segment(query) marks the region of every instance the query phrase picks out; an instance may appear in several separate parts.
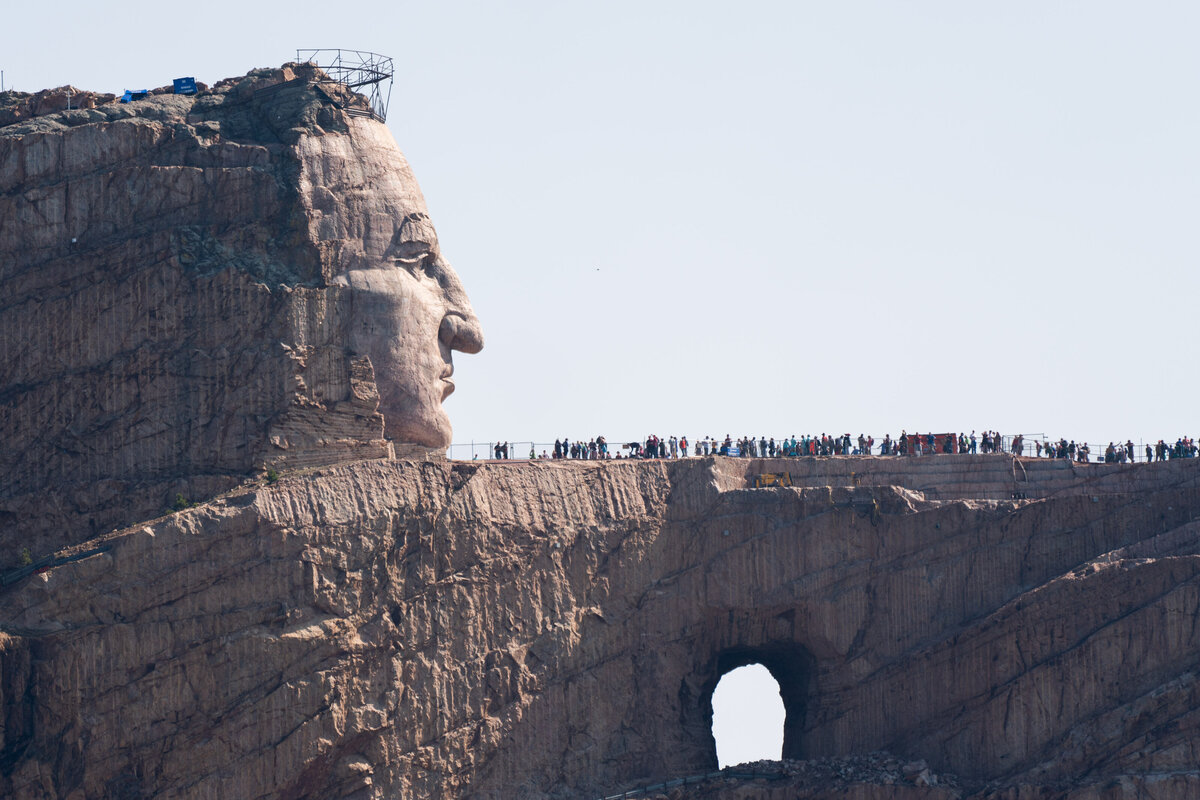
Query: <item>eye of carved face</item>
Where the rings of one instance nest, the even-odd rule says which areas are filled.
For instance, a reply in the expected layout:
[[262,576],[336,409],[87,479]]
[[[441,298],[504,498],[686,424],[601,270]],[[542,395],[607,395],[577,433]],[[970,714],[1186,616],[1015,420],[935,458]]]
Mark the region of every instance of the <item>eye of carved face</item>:
[[429,278],[435,280],[439,279],[440,273],[432,246],[423,242],[406,242],[389,250],[385,256],[385,260],[406,269],[417,278]]
[[441,281],[442,272],[437,255],[436,235],[428,216],[422,213],[413,213],[405,216],[398,227],[384,255],[384,260],[407,269],[416,277],[425,277]]

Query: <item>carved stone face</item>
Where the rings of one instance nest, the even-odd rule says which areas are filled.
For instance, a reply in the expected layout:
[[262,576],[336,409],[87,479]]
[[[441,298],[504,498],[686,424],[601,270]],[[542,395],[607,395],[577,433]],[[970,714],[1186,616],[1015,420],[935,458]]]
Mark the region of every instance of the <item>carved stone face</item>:
[[451,427],[441,403],[454,389],[451,351],[478,353],[483,347],[482,331],[457,275],[442,255],[421,192],[408,164],[385,125],[372,120],[351,117],[349,133],[304,137],[298,146],[302,166],[301,193],[310,216],[309,228],[318,240],[337,246],[340,273],[332,282],[350,288],[350,350],[369,356],[374,367],[387,434],[393,440],[439,448],[451,443]]

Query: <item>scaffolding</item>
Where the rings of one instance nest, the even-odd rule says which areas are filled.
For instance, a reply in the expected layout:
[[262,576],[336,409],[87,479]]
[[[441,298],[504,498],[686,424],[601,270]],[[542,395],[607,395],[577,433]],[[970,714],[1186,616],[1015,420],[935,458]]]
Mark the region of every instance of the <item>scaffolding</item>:
[[332,79],[366,96],[373,114],[381,121],[386,121],[394,70],[392,58],[369,52],[336,48],[315,48],[311,49],[297,49],[296,62],[309,63],[318,67]]

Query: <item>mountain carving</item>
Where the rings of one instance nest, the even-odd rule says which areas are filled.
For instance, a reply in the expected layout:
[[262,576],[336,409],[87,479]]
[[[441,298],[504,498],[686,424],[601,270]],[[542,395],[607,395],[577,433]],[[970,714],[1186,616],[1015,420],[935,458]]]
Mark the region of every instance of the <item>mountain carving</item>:
[[[656,798],[926,800],[1176,800],[1200,797],[1200,459],[1127,466],[984,456],[454,463],[436,456],[451,430],[440,403],[453,390],[451,352],[478,352],[483,336],[458,278],[445,260],[409,166],[361,98],[304,64],[222,81],[188,98],[160,90],[130,104],[76,91],[0,97],[0,435],[0,796],[24,800],[155,799],[598,798],[629,791]],[[783,761],[716,772],[711,693],[725,671],[760,662],[777,677],[786,709]],[[752,489],[756,473],[787,471],[793,486]]]

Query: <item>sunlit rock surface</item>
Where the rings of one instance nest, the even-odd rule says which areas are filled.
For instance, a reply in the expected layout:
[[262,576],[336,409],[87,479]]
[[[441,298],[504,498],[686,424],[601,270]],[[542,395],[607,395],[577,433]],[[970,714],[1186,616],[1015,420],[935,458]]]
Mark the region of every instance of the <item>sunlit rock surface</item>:
[[[1200,460],[1113,467],[983,456],[461,464],[417,458],[449,441],[442,401],[452,389],[450,351],[477,352],[484,340],[461,285],[443,257],[408,165],[360,97],[294,64],[223,82],[190,98],[159,92],[128,105],[78,90],[0,95],[0,513],[0,796],[24,800],[155,799],[592,798],[645,787],[651,796],[751,800],[842,797],[858,800],[1181,800],[1198,797]],[[783,763],[716,774],[710,695],[722,674],[751,662],[771,669],[786,704]],[[792,488],[749,489],[760,471],[791,473]],[[175,495],[200,505],[163,516]]]
[[[133,796],[209,798],[592,797],[716,770],[709,699],[719,676],[741,663],[763,662],[778,679],[788,712],[783,756],[790,761],[850,759],[835,795],[802,767],[780,781],[731,779],[660,792],[667,797],[758,798],[822,797],[1023,800],[1195,797],[1200,688],[1197,684],[1200,460],[1133,466],[1075,466],[994,456],[944,456],[919,459],[851,458],[770,462],[713,458],[668,462],[458,464],[369,461],[286,476],[274,484],[244,487],[201,506],[81,545],[104,552],[22,579],[0,594],[3,719],[0,795],[22,798]],[[852,765],[877,750],[928,768],[888,782]],[[790,469],[797,487],[750,490],[748,472]]]
[[129,104],[79,90],[0,94],[0,416],[0,527],[20,535],[20,548],[0,551],[0,567],[14,565],[22,546],[39,555],[156,515],[180,496],[193,501],[234,487],[252,473],[444,450],[451,430],[440,403],[452,389],[451,350],[478,352],[483,337],[457,276],[442,255],[416,180],[386,127],[371,116],[365,100],[309,65],[288,65],[221,82],[190,97],[159,90]]

